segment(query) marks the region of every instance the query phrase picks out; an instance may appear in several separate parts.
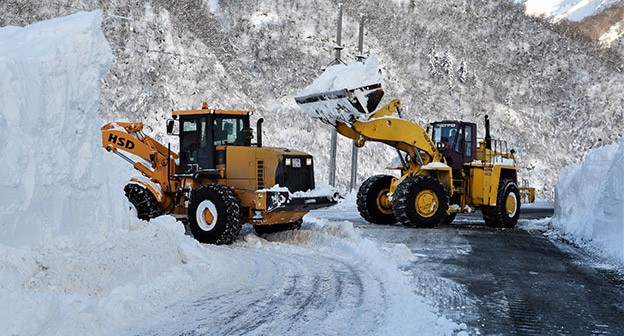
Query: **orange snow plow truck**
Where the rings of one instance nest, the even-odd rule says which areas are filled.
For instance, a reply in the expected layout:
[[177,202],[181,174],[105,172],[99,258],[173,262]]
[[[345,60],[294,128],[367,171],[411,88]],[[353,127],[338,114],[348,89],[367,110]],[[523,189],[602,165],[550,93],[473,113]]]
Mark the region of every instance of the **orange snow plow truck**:
[[318,192],[308,192],[315,189],[313,158],[310,154],[291,149],[262,147],[262,118],[257,121],[257,140],[253,144],[253,130],[250,126],[250,111],[223,110],[209,108],[205,102],[201,110],[173,111],[173,119],[167,120],[167,133],[179,137],[179,153],[172,152],[169,146],[165,146],[143,133],[143,123],[127,122],[108,123],[101,128],[103,148],[116,154],[134,166],[144,176],[132,179],[125,187],[125,194],[139,218],[147,220],[163,214],[170,214],[186,222],[194,237],[200,242],[216,244],[229,244],[237,237],[243,223],[251,223],[259,234],[275,232],[300,228],[303,216],[310,210],[336,204],[337,194],[322,195]]

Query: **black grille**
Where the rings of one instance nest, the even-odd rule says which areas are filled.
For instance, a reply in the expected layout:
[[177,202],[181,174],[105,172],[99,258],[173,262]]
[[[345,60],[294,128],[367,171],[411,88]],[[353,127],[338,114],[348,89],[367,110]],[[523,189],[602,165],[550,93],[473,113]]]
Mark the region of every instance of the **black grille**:
[[311,157],[288,157],[291,159],[300,159],[301,167],[294,167],[292,164],[287,166],[284,159],[281,160],[276,171],[276,182],[279,186],[288,188],[290,192],[305,191],[313,189],[315,188],[313,165],[306,165],[306,159],[311,159]]

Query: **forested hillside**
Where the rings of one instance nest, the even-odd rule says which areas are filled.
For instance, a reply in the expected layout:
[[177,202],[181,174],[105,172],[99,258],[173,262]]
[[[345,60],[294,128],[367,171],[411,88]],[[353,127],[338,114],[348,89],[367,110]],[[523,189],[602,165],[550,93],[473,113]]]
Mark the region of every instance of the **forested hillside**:
[[[406,110],[405,117],[423,125],[437,119],[466,119],[481,124],[485,113],[492,118],[493,137],[507,140],[517,150],[522,177],[530,178],[544,197],[551,197],[557,173],[562,166],[580,160],[587,150],[620,138],[623,130],[622,62],[618,53],[581,38],[571,26],[553,24],[524,14],[522,7],[510,1],[460,0],[362,1],[342,0],[345,6],[344,59],[351,62],[354,58],[359,14],[364,13],[367,31],[364,48],[377,53],[386,81],[386,99],[400,98]],[[104,30],[117,59],[103,84],[101,115],[106,120],[121,118],[145,121],[158,136],[164,133],[164,122],[171,110],[196,107],[204,100],[217,107],[255,109],[257,117],[265,117],[265,144],[305,149],[316,156],[317,179],[326,181],[329,137],[328,126],[309,120],[292,100],[332,59],[337,1],[238,0],[77,1],[62,0],[42,3],[34,0],[11,0],[0,3],[0,25],[21,25],[82,10],[102,9],[104,13]],[[360,181],[374,173],[381,172],[394,153],[374,143],[360,151]],[[351,144],[341,139],[338,181],[342,186],[347,185]]]

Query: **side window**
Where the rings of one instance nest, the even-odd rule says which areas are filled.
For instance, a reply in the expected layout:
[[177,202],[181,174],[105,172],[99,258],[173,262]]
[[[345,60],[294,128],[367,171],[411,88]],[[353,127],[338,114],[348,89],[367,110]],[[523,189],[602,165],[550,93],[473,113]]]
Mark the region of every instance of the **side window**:
[[469,157],[468,158],[472,157],[472,127],[469,125],[465,125],[465,157]]
[[215,118],[214,120],[213,129],[214,141],[214,145],[217,146],[225,145],[227,142],[228,137],[228,133],[225,124],[224,119],[220,118]]
[[[461,152],[464,144],[463,129],[464,128],[459,128],[459,131],[457,135],[455,137],[455,134],[453,136],[454,139],[451,141],[451,144],[455,145],[454,146],[455,151],[462,153]],[[455,133],[455,130],[452,132]],[[454,141],[454,143],[452,142],[453,141]]]
[[200,137],[200,146],[201,148],[205,148],[207,144],[207,137],[206,126],[207,122],[205,118],[201,118],[203,119],[200,119],[200,130],[201,128]]
[[184,133],[189,132],[193,132],[197,130],[197,124],[196,120],[184,120],[182,123],[182,132]]
[[237,137],[238,133],[237,126],[236,127],[237,120],[235,119],[227,119],[223,120],[223,127],[226,134],[226,142],[229,144],[236,144],[237,142]]
[[244,125],[242,118],[215,118],[213,127],[214,139],[214,144],[218,146],[221,145],[233,145],[242,146],[244,142],[242,135],[242,130]]
[[181,153],[185,161],[189,163],[196,163],[198,158],[197,150],[200,139],[200,134],[198,131],[198,124],[199,124],[197,119],[190,119],[188,120],[183,120],[181,124]]

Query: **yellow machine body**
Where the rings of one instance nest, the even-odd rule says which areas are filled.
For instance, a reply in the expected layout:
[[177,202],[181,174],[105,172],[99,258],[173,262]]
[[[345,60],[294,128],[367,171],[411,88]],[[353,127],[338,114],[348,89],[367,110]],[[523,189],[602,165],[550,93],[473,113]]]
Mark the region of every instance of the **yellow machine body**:
[[[193,191],[208,185],[217,185],[231,187],[240,201],[242,221],[257,225],[283,224],[299,221],[310,209],[336,204],[334,195],[326,197],[294,197],[293,193],[314,189],[314,176],[312,155],[303,152],[284,148],[262,147],[260,140],[252,145],[249,124],[250,111],[209,109],[204,102],[204,108],[197,110],[174,111],[172,116],[181,123],[192,121],[196,127],[205,127],[205,131],[186,132],[203,138],[198,142],[207,154],[204,158],[206,162],[195,162],[185,153],[177,153],[143,133],[143,123],[127,122],[108,123],[101,128],[103,147],[131,163],[145,178],[134,178],[130,183],[139,184],[154,196],[160,214],[171,214],[183,219],[188,217],[189,202]],[[219,124],[238,123],[239,128],[232,131],[229,126],[230,136],[238,136],[231,145],[226,139],[217,140],[217,129],[211,126]],[[184,147],[189,137],[180,128],[180,148]],[[298,184],[292,181],[299,177]],[[212,215],[205,215],[210,220]],[[207,142],[206,138],[215,140]]]
[[432,227],[443,222],[452,222],[456,213],[469,212],[480,208],[488,225],[504,227],[514,227],[518,218],[521,200],[534,201],[534,190],[525,185],[521,189],[517,185],[517,175],[513,150],[508,151],[506,141],[492,140],[489,135],[489,121],[486,116],[486,139],[479,142],[476,137],[477,129],[474,123],[452,120],[434,122],[426,129],[401,117],[399,100],[393,100],[385,106],[374,110],[384,94],[380,84],[372,84],[358,88],[316,93],[294,98],[300,106],[310,116],[332,126],[342,135],[355,141],[356,146],[363,146],[367,141],[381,142],[396,149],[401,160],[400,173],[398,178],[388,175],[375,175],[364,181],[358,193],[357,203],[360,214],[369,221],[380,224],[388,224],[397,221],[409,226]]
[[[442,152],[438,150],[426,129],[416,124],[393,116],[400,107],[400,100],[394,100],[364,120],[355,120],[348,124],[344,123],[337,123],[336,128],[339,133],[349,138],[356,140],[357,146],[362,146],[368,141],[382,142],[398,149],[408,154],[405,167],[401,170],[401,177],[393,182],[389,193],[394,192],[399,184],[408,177],[421,176],[430,176],[435,178],[454,195],[460,195],[459,207],[448,209],[451,213],[468,211],[468,206],[496,205],[499,182],[502,177],[517,181],[516,167],[513,163],[514,157],[512,153],[506,153],[486,148],[484,141],[479,143],[475,160],[464,165],[465,169],[457,171],[442,165],[428,165],[432,163],[445,163]],[[526,188],[527,192],[535,193],[533,188]],[[532,200],[527,196],[527,201]]]

